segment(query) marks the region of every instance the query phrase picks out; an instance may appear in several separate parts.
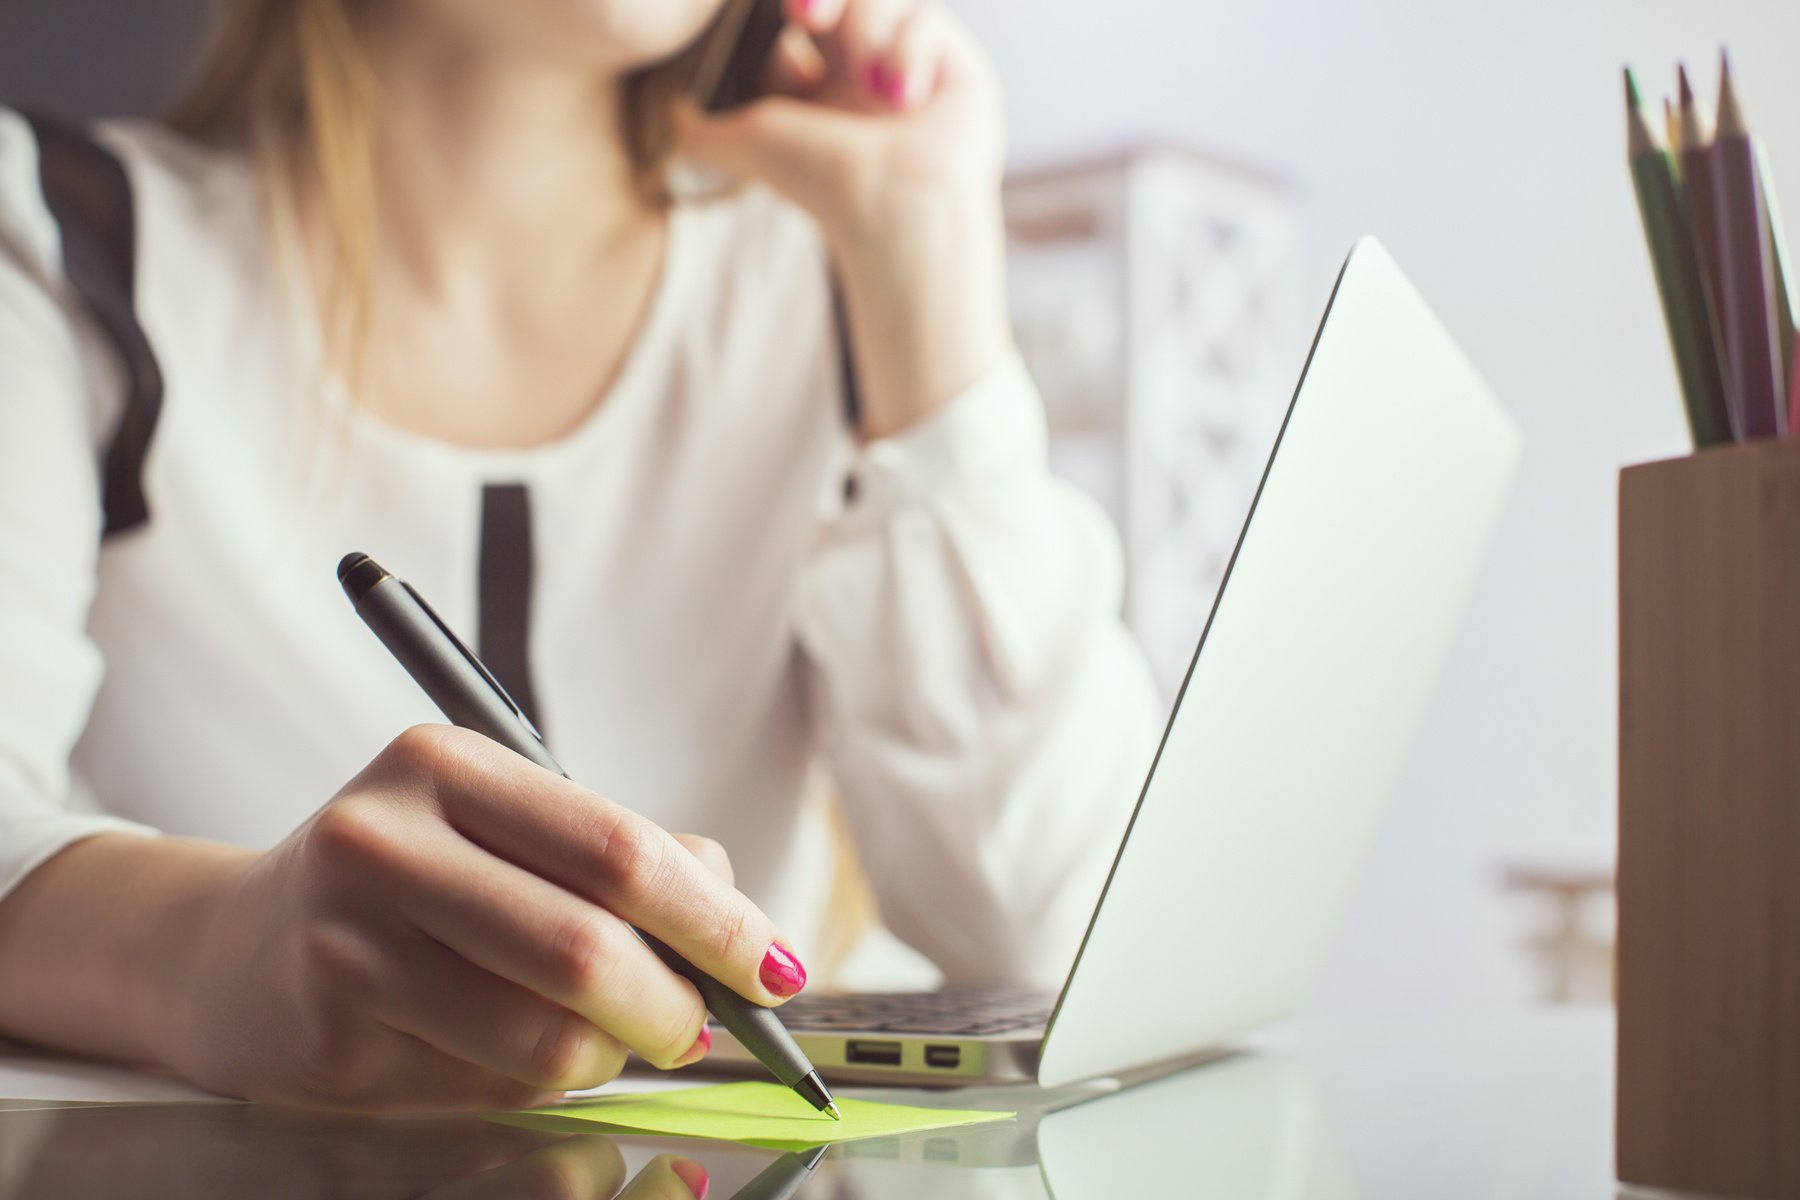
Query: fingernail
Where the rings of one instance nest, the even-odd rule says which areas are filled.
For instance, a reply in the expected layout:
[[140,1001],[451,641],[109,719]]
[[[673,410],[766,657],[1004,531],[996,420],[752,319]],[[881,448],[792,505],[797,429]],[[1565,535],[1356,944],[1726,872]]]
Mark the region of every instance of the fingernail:
[[888,96],[887,72],[885,66],[879,61],[874,61],[869,64],[866,74],[867,83],[871,92],[878,96]]
[[786,997],[797,994],[805,986],[806,974],[800,962],[778,944],[772,944],[766,953],[760,968],[760,978],[764,986],[777,996]]
[[798,10],[802,16],[809,16],[813,14],[817,6],[817,0],[798,0]]
[[703,1025],[693,1045],[676,1061],[684,1066],[698,1060],[706,1055],[712,1047],[713,1039],[710,1029]]
[[890,103],[897,106],[903,105],[906,98],[906,78],[899,72],[895,72],[887,76],[885,95]]
[[670,1165],[672,1171],[692,1193],[696,1200],[704,1200],[708,1193],[710,1184],[708,1174],[700,1164],[687,1159],[675,1159]]

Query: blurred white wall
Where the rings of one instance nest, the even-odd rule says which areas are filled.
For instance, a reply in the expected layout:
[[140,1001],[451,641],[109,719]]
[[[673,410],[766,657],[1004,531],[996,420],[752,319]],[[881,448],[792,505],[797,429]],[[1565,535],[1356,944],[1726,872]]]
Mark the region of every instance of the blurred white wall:
[[[1039,0],[951,0],[995,54],[1007,85],[1015,165],[1044,166],[1140,139],[1173,140],[1272,167],[1302,191],[1316,304],[1321,308],[1342,254],[1360,232],[1380,235],[1446,320],[1522,426],[1528,447],[1517,488],[1475,601],[1317,1002],[1328,1008],[1492,1005],[1528,999],[1533,981],[1518,945],[1529,915],[1494,886],[1498,862],[1522,859],[1583,864],[1609,862],[1615,826],[1614,496],[1619,465],[1683,452],[1685,432],[1623,158],[1621,63],[1631,63],[1648,93],[1672,86],[1673,61],[1684,56],[1710,107],[1719,43],[1728,43],[1751,121],[1769,143],[1791,221],[1800,217],[1800,6],[1778,0],[1510,0],[1477,4],[1439,0]],[[1301,330],[1293,350],[1296,374],[1305,349]]]

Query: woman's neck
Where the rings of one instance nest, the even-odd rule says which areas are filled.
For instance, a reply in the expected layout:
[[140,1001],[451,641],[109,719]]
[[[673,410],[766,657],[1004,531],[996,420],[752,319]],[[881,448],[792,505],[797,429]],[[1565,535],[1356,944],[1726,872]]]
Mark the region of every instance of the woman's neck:
[[[431,25],[418,6],[385,6],[406,27],[368,30],[369,55],[378,85],[373,108],[375,240],[362,327],[336,364],[368,407],[393,425],[448,443],[490,447],[536,446],[568,433],[604,398],[649,310],[667,242],[667,213],[639,192],[624,144],[615,79],[597,66],[578,71],[550,62],[503,56],[481,41]],[[314,280],[331,280],[336,269],[322,193],[303,171],[299,178],[300,226]]]
[[504,55],[459,32],[438,27],[415,15],[404,30],[374,30],[370,49],[379,86],[374,127],[375,178],[384,267],[405,272],[409,286],[450,299],[466,288],[492,289],[512,276],[542,288],[548,277],[579,268],[653,227],[659,216],[639,191],[623,141],[616,81],[597,72]]

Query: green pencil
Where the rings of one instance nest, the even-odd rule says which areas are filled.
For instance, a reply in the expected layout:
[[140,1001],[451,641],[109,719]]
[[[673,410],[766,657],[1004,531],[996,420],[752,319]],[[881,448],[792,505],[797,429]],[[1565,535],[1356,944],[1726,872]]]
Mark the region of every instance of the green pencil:
[[1711,325],[1701,266],[1671,155],[1659,145],[1644,116],[1634,78],[1628,68],[1624,71],[1628,124],[1628,154],[1640,214],[1653,267],[1691,431],[1696,446],[1703,447],[1732,441],[1733,435],[1727,408],[1725,379]]

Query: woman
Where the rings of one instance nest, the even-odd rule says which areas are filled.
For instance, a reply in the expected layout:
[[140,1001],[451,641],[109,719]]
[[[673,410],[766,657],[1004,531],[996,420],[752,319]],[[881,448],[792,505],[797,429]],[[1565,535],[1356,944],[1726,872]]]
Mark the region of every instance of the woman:
[[[811,934],[828,906],[823,832],[802,799],[814,760],[828,765],[887,925],[959,982],[1049,981],[1066,967],[1147,759],[1155,706],[1143,666],[1117,621],[1117,546],[1098,514],[1045,472],[1043,416],[1010,344],[1002,278],[998,91],[978,48],[945,11],[900,0],[792,0],[769,99],[706,117],[669,82],[719,0],[235,0],[174,127],[108,127],[137,199],[137,310],[166,388],[141,480],[149,519],[109,523],[97,484],[123,402],[119,371],[74,297],[30,126],[0,114],[0,712],[0,1033],[69,1050],[159,1064],[213,1089],[258,1099],[349,1107],[496,1107],[604,1082],[632,1051],[661,1068],[693,1063],[707,1048],[699,997],[629,936],[635,922],[759,1004],[781,1003],[806,980],[788,929]],[[344,604],[329,568],[357,548],[413,580],[528,704],[578,786],[447,727]],[[701,167],[745,182],[722,199],[669,202],[665,154],[671,143]],[[862,410],[846,428],[828,280],[841,285]]]

